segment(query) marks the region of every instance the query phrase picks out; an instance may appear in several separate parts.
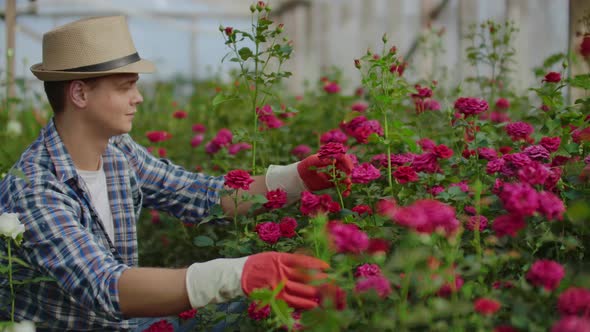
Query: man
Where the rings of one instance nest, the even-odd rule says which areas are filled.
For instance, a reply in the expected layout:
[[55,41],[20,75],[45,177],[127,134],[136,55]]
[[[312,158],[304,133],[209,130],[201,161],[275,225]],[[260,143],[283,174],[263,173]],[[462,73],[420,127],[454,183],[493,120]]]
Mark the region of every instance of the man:
[[[43,81],[54,116],[33,144],[26,149],[15,166],[25,177],[9,175],[0,183],[0,202],[5,211],[17,213],[26,228],[23,244],[17,255],[33,267],[35,271],[25,271],[15,277],[24,279],[42,275],[54,278],[55,282],[32,283],[20,288],[16,298],[15,319],[35,321],[39,330],[132,330],[137,327],[136,317],[164,317],[212,303],[225,302],[264,287],[274,288],[282,281],[287,283],[279,297],[296,308],[314,308],[316,289],[306,283],[305,269],[317,270],[321,277],[328,266],[325,262],[304,255],[270,252],[235,259],[221,259],[195,264],[183,269],[137,268],[137,244],[135,224],[142,206],[166,211],[186,222],[195,222],[207,215],[209,208],[217,204],[229,215],[233,215],[234,203],[229,197],[221,197],[224,178],[189,172],[167,161],[155,158],[128,136],[138,106],[143,100],[137,88],[138,73],[153,72],[154,64],[138,56],[123,16],[84,19],[57,28],[43,35],[43,62],[30,67],[35,76]],[[283,166],[271,166],[265,176],[255,176],[249,190],[250,194],[261,194],[280,187],[287,191],[290,197],[298,197],[303,190],[320,190],[332,186],[325,174],[312,170],[326,164],[314,154],[299,163]],[[0,279],[0,303],[8,302],[10,294],[6,279]],[[350,173],[352,163],[347,157],[332,162],[346,173]],[[244,201],[238,208],[238,213],[245,213],[250,205]],[[0,319],[6,319],[8,314],[2,310]]]

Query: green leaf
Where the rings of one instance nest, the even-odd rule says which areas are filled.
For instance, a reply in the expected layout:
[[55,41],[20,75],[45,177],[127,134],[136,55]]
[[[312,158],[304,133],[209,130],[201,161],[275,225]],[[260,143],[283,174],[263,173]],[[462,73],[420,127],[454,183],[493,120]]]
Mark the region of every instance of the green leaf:
[[[12,256],[11,258],[13,262],[14,262],[21,265],[22,266],[27,268],[31,268],[31,266],[18,257]],[[6,256],[0,255],[0,259],[4,259],[4,260],[8,261],[8,256]]]
[[28,279],[20,281],[13,281],[13,284],[16,285],[21,285],[33,283],[48,282],[54,282],[57,280],[54,278],[43,276],[39,276],[41,277],[37,277],[30,279]]
[[214,98],[211,105],[216,106],[220,104],[229,100],[231,100],[225,96],[221,93],[218,93]]
[[248,59],[253,56],[253,53],[250,48],[246,47],[242,47],[242,48],[238,50],[238,52],[242,60],[246,61]]
[[195,237],[193,240],[193,244],[199,247],[205,247],[212,246],[214,243],[213,239],[210,238],[210,237],[203,235],[202,235]]
[[581,75],[577,75],[572,78],[569,79],[570,86],[582,88],[586,90],[590,90],[590,74],[585,74]]

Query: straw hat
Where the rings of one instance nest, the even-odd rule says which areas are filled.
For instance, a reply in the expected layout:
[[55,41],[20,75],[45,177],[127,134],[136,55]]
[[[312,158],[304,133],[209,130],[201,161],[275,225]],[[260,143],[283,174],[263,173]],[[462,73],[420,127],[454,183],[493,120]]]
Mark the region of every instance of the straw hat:
[[31,71],[37,78],[43,81],[58,81],[88,78],[120,73],[143,73],[152,72],[156,69],[153,63],[140,57],[135,48],[124,16],[110,16],[106,17],[96,17],[79,20],[56,28],[43,35],[43,62],[32,66]]

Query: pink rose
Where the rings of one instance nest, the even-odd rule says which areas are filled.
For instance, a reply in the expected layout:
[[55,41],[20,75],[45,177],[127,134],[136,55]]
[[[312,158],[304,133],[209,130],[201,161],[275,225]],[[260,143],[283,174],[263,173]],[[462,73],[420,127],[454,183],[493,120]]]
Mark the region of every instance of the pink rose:
[[543,286],[546,290],[550,291],[554,290],[558,287],[560,282],[565,275],[565,270],[562,265],[554,261],[550,260],[541,259],[536,261],[531,267],[527,273],[526,278],[532,285],[539,286]]
[[365,184],[377,179],[382,175],[379,170],[369,163],[363,163],[353,168],[351,175],[351,179],[352,183],[360,183]]
[[455,110],[467,117],[468,116],[472,116],[484,112],[488,109],[488,103],[484,99],[472,98],[461,97],[456,100],[454,106]]

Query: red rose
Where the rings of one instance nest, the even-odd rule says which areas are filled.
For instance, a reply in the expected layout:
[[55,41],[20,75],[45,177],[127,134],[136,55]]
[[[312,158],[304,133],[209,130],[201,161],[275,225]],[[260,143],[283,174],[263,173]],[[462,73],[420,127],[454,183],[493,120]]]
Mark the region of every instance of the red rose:
[[561,74],[558,72],[550,72],[546,74],[544,80],[543,78],[543,82],[553,83],[557,83],[561,81]]
[[474,310],[479,313],[483,315],[491,315],[498,311],[500,309],[501,305],[498,301],[492,299],[482,298],[478,298],[474,303]]
[[231,188],[236,189],[241,189],[248,190],[250,185],[254,180],[250,176],[249,172],[242,170],[232,170],[225,175],[225,185]]

